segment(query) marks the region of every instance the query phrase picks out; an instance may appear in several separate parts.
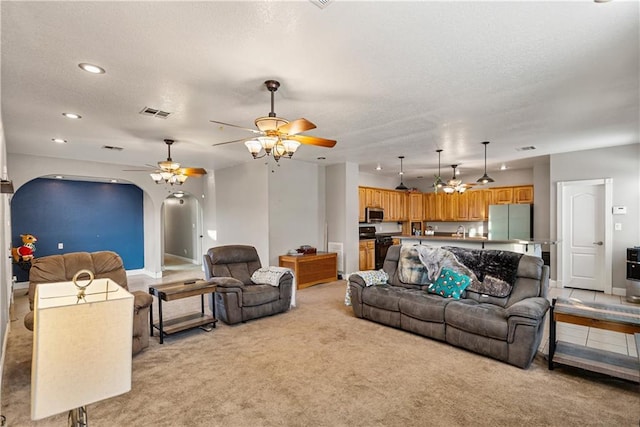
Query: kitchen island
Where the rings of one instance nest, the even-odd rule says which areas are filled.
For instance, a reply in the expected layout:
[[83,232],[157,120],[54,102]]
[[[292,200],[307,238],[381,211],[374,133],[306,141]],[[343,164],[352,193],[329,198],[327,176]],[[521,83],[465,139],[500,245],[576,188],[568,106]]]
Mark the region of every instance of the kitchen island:
[[475,237],[461,236],[457,237],[452,235],[397,235],[393,238],[398,238],[402,244],[419,244],[438,247],[447,246],[452,246],[475,249],[488,249],[503,250],[515,252],[541,257],[542,253],[541,249],[542,245],[551,245],[557,243],[550,239],[539,239],[521,240],[517,239],[507,240],[503,240],[489,239],[485,237]]

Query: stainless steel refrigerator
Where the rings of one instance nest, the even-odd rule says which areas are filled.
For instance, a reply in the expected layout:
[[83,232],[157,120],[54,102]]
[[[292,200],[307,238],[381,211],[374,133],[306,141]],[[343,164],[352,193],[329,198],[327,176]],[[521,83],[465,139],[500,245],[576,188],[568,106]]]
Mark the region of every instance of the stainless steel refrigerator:
[[488,238],[495,240],[510,240],[514,239],[529,240],[533,238],[533,221],[532,217],[533,213],[533,205],[529,204],[508,204],[504,205],[489,205]]

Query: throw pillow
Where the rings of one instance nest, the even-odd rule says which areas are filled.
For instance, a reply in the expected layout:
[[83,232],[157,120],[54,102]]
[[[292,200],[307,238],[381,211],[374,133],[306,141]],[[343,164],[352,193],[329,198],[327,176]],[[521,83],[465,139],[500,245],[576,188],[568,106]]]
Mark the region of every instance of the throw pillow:
[[509,296],[512,290],[513,286],[505,281],[496,277],[486,274],[480,286],[474,286],[474,289],[469,289],[479,293],[496,297],[500,297],[500,298]]
[[446,268],[442,268],[440,274],[435,282],[429,286],[428,291],[442,296],[448,298],[460,299],[462,293],[469,285],[471,281],[470,277]]

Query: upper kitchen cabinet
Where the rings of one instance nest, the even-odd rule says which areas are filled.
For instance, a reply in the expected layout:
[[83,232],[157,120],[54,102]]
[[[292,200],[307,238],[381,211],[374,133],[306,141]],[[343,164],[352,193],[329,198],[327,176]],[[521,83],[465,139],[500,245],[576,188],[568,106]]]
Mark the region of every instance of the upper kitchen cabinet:
[[359,201],[359,221],[363,223],[366,219],[366,207],[375,207],[384,209],[384,221],[394,222],[397,221],[405,221],[408,219],[407,210],[408,201],[407,200],[407,193],[403,191],[390,190],[368,187],[358,187]]
[[519,204],[533,204],[534,200],[534,191],[533,186],[519,186],[513,188],[514,196],[514,203]]
[[513,204],[513,187],[501,187],[499,188],[495,188],[491,189],[493,197],[493,204]]
[[375,188],[365,188],[365,207],[382,207],[382,192],[383,190]]
[[485,190],[475,190],[471,191],[464,192],[467,198],[467,205],[468,213],[467,218],[471,221],[481,221],[485,220],[487,213],[487,209],[485,203]]
[[527,185],[525,186],[506,187],[492,188],[491,190],[493,199],[490,204],[533,204],[533,185]]
[[423,193],[409,193],[409,221],[423,221]]

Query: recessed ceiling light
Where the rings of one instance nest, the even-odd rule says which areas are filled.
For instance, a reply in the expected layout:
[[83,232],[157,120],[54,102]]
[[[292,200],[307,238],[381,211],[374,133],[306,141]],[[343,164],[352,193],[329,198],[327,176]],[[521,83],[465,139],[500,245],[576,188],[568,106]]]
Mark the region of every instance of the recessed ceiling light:
[[112,183],[116,183],[119,181],[116,179],[111,179],[110,182]]
[[80,119],[83,117],[75,113],[62,113],[62,115],[68,118],[73,119]]
[[376,168],[377,171],[383,170],[382,169],[381,165],[378,164]]
[[59,175],[56,175],[55,178],[58,179],[63,179],[63,176]]
[[104,74],[105,70],[102,68],[98,66],[91,64],[85,63],[81,63],[77,65],[85,71],[95,74]]
[[508,167],[504,164],[502,164],[500,168],[500,170],[506,170],[507,168]]
[[52,138],[52,141],[56,143],[61,143],[59,144],[67,143],[67,140],[59,138]]

